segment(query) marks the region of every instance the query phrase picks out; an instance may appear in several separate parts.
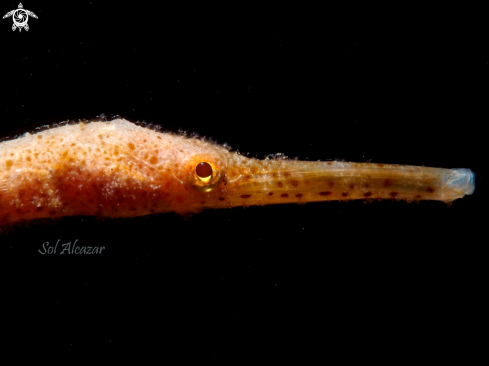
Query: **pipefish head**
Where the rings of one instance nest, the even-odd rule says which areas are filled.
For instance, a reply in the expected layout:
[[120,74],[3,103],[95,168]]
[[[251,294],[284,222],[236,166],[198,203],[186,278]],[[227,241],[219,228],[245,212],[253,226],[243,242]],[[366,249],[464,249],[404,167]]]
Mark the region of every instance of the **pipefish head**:
[[364,163],[351,163],[339,161],[326,161],[319,162],[291,160],[280,154],[271,159],[260,160],[243,156],[220,145],[196,138],[156,132],[132,125],[126,121],[113,122],[114,130],[119,130],[129,149],[122,151],[127,159],[122,161],[118,170],[128,174],[117,176],[116,167],[105,175],[118,182],[127,181],[127,176],[132,179],[135,192],[139,191],[143,186],[149,188],[145,192],[151,199],[151,203],[135,194],[130,194],[143,208],[155,204],[154,212],[194,213],[206,208],[216,208],[287,203],[302,203],[320,201],[361,199],[366,200],[376,199],[435,200],[449,201],[461,196],[449,195],[443,187],[444,177],[450,171],[443,169]]

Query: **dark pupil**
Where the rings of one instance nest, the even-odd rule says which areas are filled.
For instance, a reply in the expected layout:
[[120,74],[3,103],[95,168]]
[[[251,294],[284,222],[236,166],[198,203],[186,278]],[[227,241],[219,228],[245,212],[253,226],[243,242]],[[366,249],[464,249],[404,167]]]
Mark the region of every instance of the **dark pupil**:
[[201,178],[206,178],[212,175],[212,168],[210,164],[206,162],[202,162],[198,164],[196,168],[196,174]]

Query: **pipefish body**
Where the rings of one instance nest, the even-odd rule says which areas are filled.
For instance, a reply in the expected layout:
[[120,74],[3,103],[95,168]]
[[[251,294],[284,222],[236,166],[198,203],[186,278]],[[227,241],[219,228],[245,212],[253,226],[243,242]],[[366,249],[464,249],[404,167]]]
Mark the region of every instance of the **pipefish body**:
[[27,133],[17,139],[0,143],[0,225],[36,219],[78,215],[93,215],[105,217],[132,217],[173,211],[180,214],[197,213],[207,208],[226,208],[242,206],[321,201],[361,199],[434,200],[448,202],[473,193],[475,184],[473,171],[466,169],[449,169],[368,163],[354,163],[337,161],[319,162],[276,159],[260,160],[243,156],[224,147],[199,139],[165,133],[139,126],[122,119],[112,121],[70,124],[31,134]]

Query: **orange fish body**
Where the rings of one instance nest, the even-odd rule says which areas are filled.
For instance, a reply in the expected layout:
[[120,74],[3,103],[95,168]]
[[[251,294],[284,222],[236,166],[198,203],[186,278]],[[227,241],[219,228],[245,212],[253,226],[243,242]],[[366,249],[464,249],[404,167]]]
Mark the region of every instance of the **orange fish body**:
[[111,121],[69,124],[0,143],[0,225],[33,219],[80,215],[93,215],[105,217],[131,217],[172,211],[182,214],[199,212],[206,208],[217,208],[284,203],[303,203],[316,201],[362,199],[437,200],[449,202],[474,191],[474,174],[468,169],[448,169],[367,163],[329,162],[309,162],[280,159],[251,159],[230,151],[226,148],[200,139],[165,133],[142,127],[121,119]]

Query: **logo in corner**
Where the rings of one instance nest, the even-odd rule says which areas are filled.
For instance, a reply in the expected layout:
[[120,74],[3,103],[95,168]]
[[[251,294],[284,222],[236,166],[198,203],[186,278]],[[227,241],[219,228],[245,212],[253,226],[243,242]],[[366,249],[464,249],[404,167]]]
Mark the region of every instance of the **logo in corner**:
[[23,4],[19,3],[18,8],[9,12],[5,15],[4,14],[3,19],[12,16],[14,24],[13,23],[12,30],[15,31],[18,27],[19,33],[23,27],[26,31],[28,31],[29,27],[27,23],[28,21],[29,16],[30,16],[37,19],[39,17],[32,12],[23,8]]

